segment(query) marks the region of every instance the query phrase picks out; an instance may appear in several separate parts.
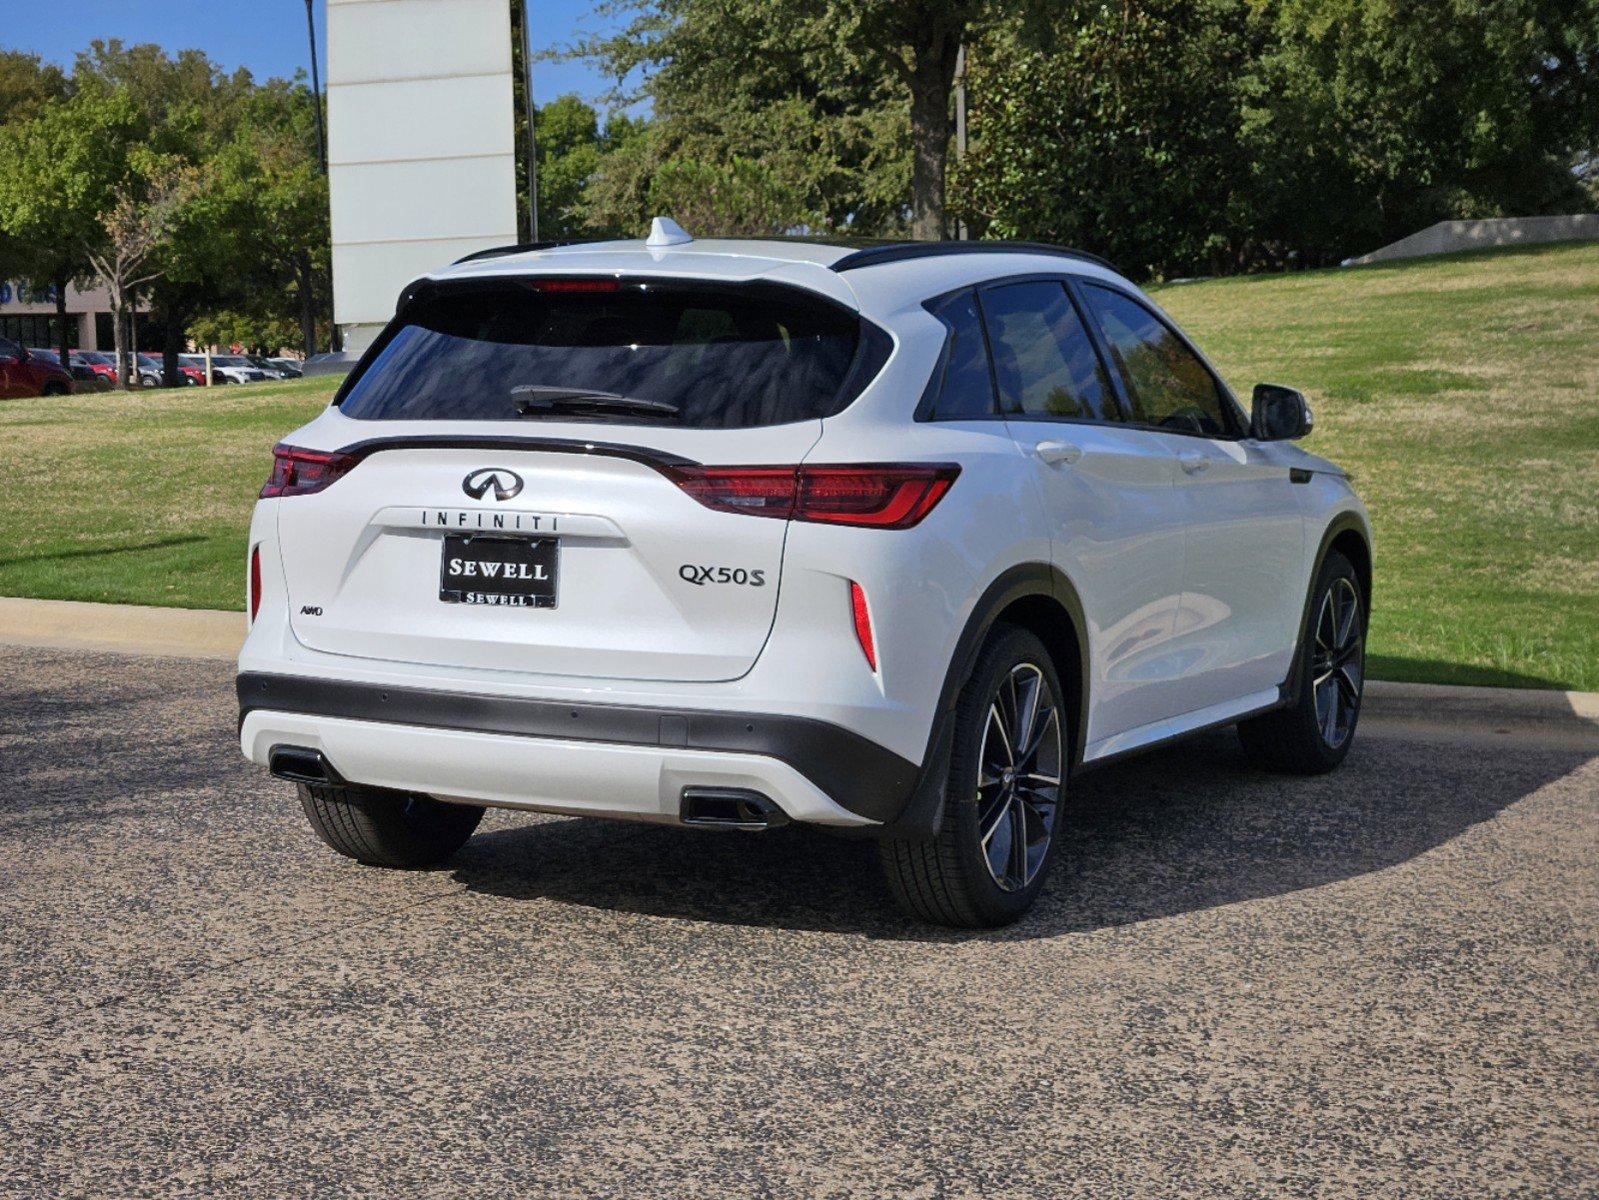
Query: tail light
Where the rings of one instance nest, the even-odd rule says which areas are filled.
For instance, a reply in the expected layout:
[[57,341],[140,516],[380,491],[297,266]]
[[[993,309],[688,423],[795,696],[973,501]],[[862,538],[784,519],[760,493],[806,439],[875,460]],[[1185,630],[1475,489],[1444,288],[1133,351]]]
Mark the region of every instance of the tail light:
[[249,619],[253,623],[259,611],[262,597],[262,580],[259,543],[251,549],[249,568]]
[[273,471],[260,493],[260,498],[269,498],[311,494],[322,491],[358,465],[359,457],[349,454],[313,451],[281,444],[273,448]]
[[920,523],[949,489],[961,469],[955,464],[832,464],[826,465],[729,467],[672,467],[665,470],[677,485],[703,505],[718,511],[822,523],[890,529],[905,529]]
[[858,583],[851,581],[850,586],[852,615],[856,636],[868,663],[874,673],[877,671],[877,656],[869,612],[864,591]]

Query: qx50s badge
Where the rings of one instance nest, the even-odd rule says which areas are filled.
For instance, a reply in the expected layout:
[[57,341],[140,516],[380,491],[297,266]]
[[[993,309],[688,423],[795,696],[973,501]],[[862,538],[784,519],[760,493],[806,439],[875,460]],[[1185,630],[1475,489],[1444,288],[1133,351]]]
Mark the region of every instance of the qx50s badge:
[[684,564],[679,567],[680,578],[685,582],[702,587],[708,584],[730,584],[744,586],[763,587],[765,582],[763,569],[730,568],[725,566],[707,566],[692,564]]
[[472,499],[482,499],[492,489],[496,501],[508,500],[519,494],[523,487],[523,480],[517,473],[503,468],[482,468],[469,473],[463,481],[463,491]]

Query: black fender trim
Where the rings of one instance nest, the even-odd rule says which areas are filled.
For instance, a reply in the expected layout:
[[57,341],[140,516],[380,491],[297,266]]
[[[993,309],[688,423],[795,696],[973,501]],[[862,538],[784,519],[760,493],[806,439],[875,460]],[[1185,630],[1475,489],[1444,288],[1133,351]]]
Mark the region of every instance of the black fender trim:
[[[1317,551],[1312,561],[1304,599],[1298,637],[1288,675],[1280,687],[1281,697],[1278,707],[1288,707],[1298,702],[1303,680],[1304,647],[1310,632],[1311,609],[1314,599],[1316,582],[1334,540],[1345,532],[1352,531],[1365,543],[1368,560],[1371,554],[1371,540],[1368,524],[1354,511],[1345,511],[1334,517],[1323,531]],[[1368,582],[1362,608],[1363,625],[1369,626],[1371,607],[1371,588]]]
[[879,833],[887,836],[913,838],[934,836],[941,824],[952,745],[955,707],[961,690],[971,674],[979,654],[1001,614],[1016,601],[1036,596],[1056,600],[1070,616],[1078,648],[1077,713],[1073,735],[1073,767],[1082,760],[1086,722],[1082,719],[1089,693],[1089,644],[1083,607],[1077,591],[1064,574],[1051,564],[1033,562],[1014,566],[998,576],[979,598],[957,642],[940,693],[927,748],[916,785],[902,811]]
[[236,681],[241,723],[251,711],[260,710],[458,731],[755,754],[777,759],[794,768],[846,810],[885,823],[901,813],[920,775],[916,765],[853,730],[822,721],[794,716],[563,702],[248,672],[239,674]]

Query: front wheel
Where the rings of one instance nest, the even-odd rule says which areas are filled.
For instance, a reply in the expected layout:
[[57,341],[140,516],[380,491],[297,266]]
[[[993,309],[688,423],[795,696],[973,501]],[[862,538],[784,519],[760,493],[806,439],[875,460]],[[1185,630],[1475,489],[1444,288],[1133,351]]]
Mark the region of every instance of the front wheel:
[[1329,553],[1318,574],[1304,645],[1299,648],[1299,693],[1294,705],[1238,723],[1238,734],[1248,756],[1263,768],[1294,774],[1321,774],[1335,769],[1345,758],[1353,741],[1363,695],[1366,613],[1358,574],[1347,558],[1336,551]]
[[344,785],[301,785],[297,787],[302,808],[318,836],[336,852],[366,864],[397,868],[415,868],[436,865],[448,859],[467,841],[483,817],[483,807],[442,803],[420,795]]
[[884,840],[879,854],[894,898],[907,915],[933,923],[966,928],[997,927],[1018,919],[1035,902],[1055,856],[1057,822],[1069,762],[1070,724],[1054,664],[1042,642],[1027,630],[1007,626],[992,635],[956,704],[950,769],[940,830],[932,838]]

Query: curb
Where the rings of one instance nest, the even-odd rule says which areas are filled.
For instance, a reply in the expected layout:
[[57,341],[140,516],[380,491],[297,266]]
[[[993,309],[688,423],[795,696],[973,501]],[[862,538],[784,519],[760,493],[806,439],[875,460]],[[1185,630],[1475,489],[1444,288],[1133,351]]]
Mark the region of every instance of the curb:
[[173,656],[230,660],[236,658],[246,633],[244,613],[0,597],[0,644],[158,656]]
[[1599,693],[1534,689],[1521,689],[1390,682],[1369,680],[1364,693],[1363,713],[1389,719],[1424,721],[1433,724],[1455,722],[1555,722],[1565,724],[1599,725]]
[[[236,658],[246,633],[243,613],[0,597],[0,644],[230,660]],[[1586,727],[1599,726],[1599,693],[1368,681],[1363,713],[1387,720],[1438,723],[1556,723]]]

